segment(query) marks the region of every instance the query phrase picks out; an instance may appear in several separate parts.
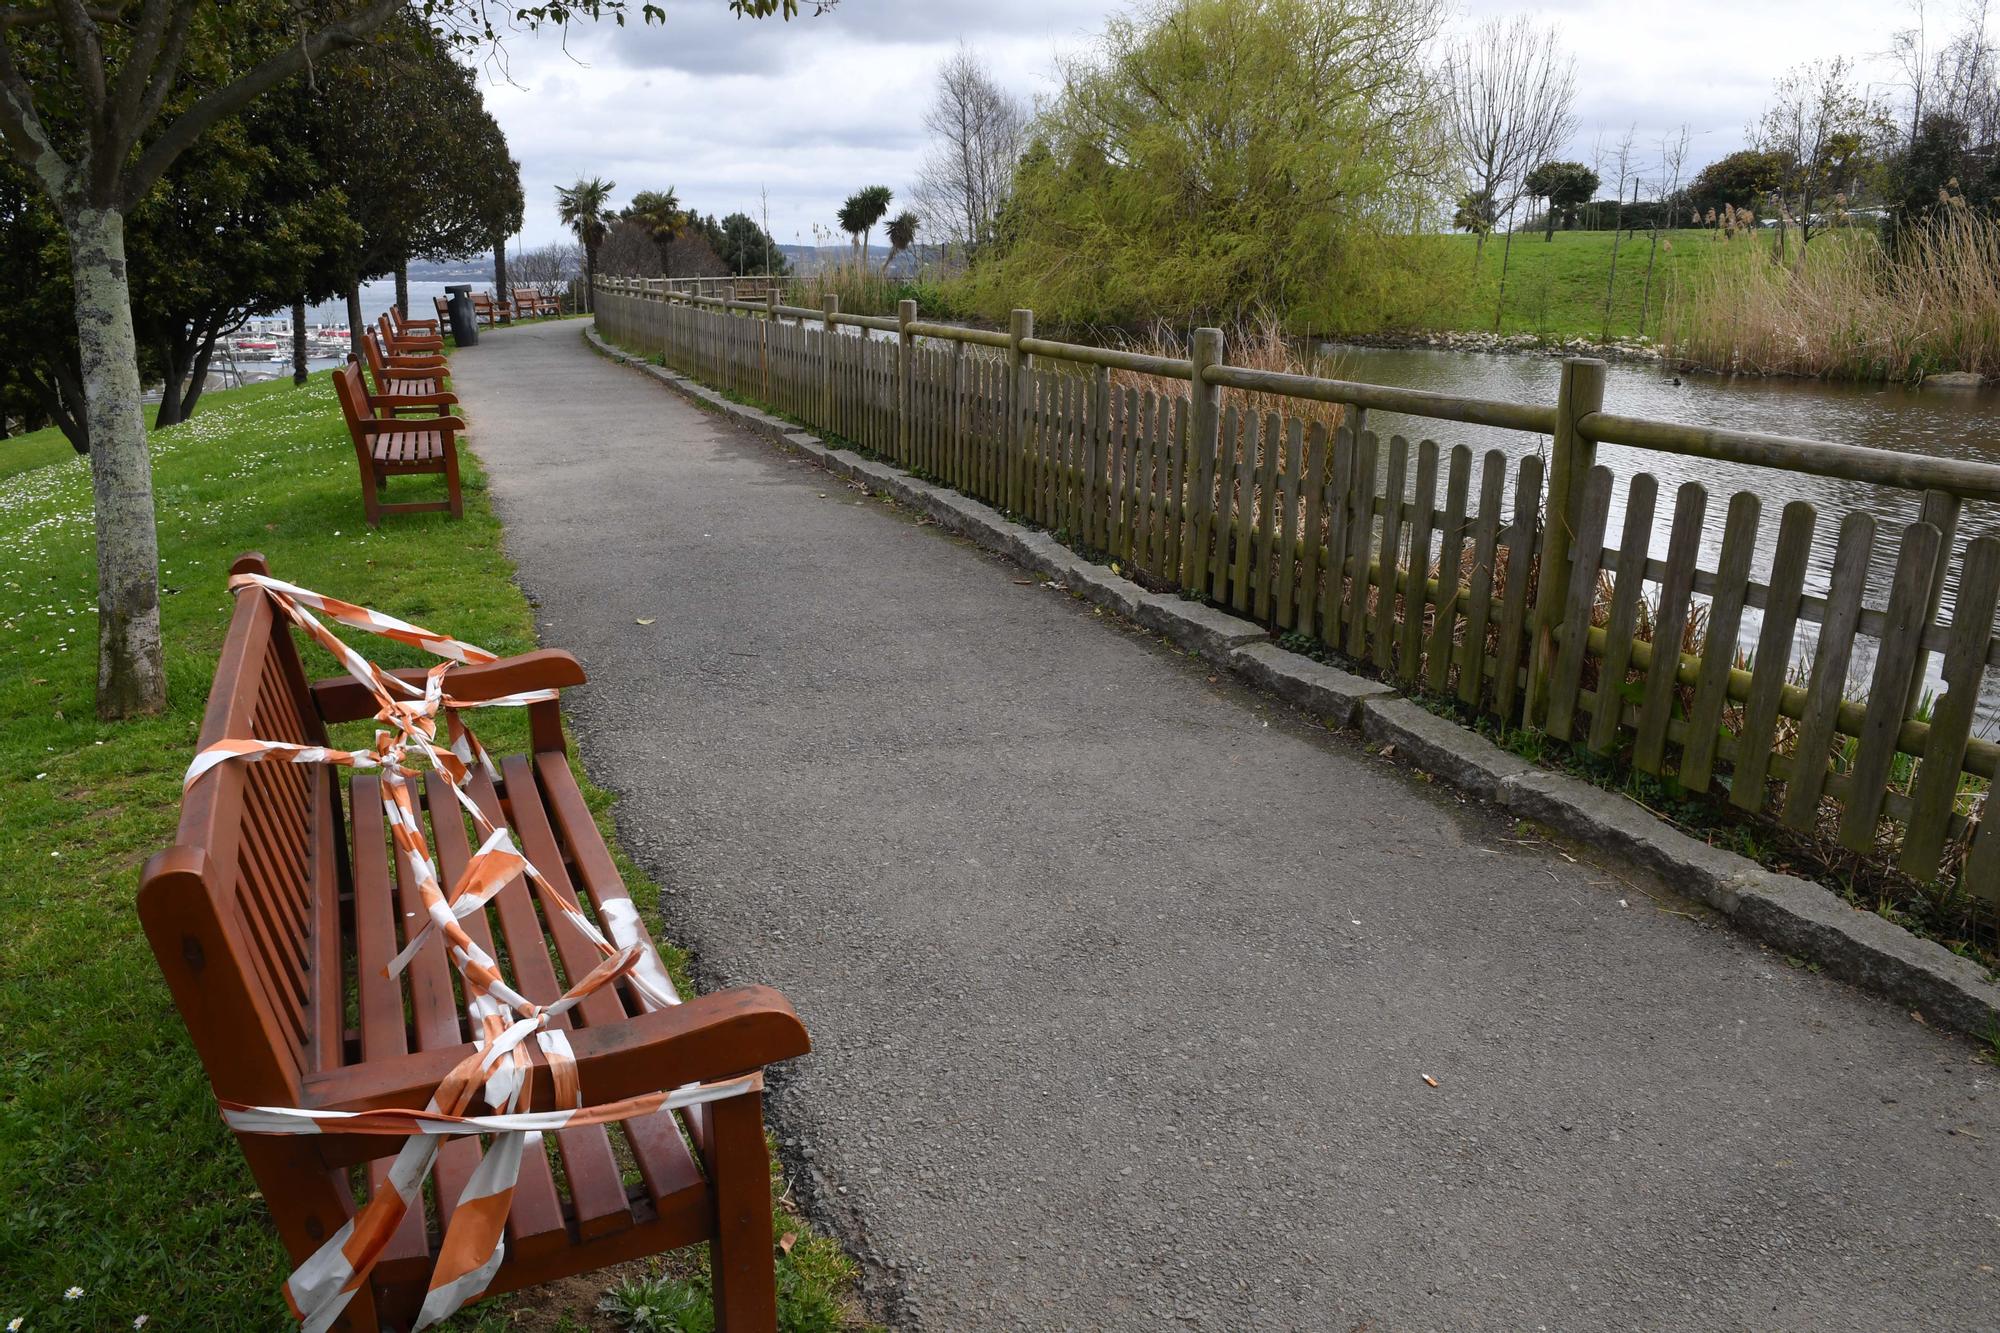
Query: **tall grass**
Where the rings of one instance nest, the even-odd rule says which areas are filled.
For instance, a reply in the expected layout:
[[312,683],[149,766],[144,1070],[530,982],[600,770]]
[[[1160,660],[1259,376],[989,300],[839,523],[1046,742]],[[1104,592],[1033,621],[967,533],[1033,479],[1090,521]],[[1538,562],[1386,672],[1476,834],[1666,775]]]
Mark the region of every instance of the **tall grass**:
[[837,296],[841,312],[864,315],[893,316],[901,299],[916,299],[926,315],[937,313],[938,303],[928,284],[885,275],[879,266],[856,258],[822,266],[787,279],[785,301],[795,306],[821,308],[827,295]]
[[1694,242],[1730,247],[1728,258],[1693,269],[1674,286],[1665,325],[1667,354],[1679,360],[1718,371],[1910,382],[1947,370],[2000,376],[2000,221],[1953,201],[1926,223],[1905,232],[1893,256],[1866,232],[1828,232],[1790,263],[1773,260],[1770,233],[1751,231]]
[[[1326,377],[1339,377],[1338,358],[1309,350],[1309,345],[1287,335],[1280,319],[1263,311],[1226,332],[1223,357],[1229,366]],[[1342,405],[1278,394],[1229,388],[1222,391],[1222,410],[1234,407],[1242,414],[1261,418],[1270,413],[1335,430],[1343,419]],[[1165,323],[1157,323],[1143,334],[1117,339],[1115,346],[1144,354],[1179,359],[1189,355],[1185,341]],[[1187,396],[1189,384],[1184,380],[1120,370],[1111,373],[1115,389],[1129,388],[1170,398]]]

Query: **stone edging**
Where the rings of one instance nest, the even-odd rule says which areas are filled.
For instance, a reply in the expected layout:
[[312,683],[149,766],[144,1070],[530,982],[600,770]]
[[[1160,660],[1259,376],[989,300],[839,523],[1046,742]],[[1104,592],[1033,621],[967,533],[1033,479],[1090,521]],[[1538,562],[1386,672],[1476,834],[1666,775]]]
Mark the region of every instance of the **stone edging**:
[[603,342],[592,326],[584,332],[594,348],[844,477],[890,496],[945,528],[1023,565],[1328,723],[1356,729],[1370,742],[1395,746],[1396,757],[1476,797],[1659,875],[1677,891],[1708,904],[1750,936],[1959,1031],[1984,1038],[2000,1027],[2000,985],[1976,963],[1866,910],[1851,907],[1818,883],[1772,871],[1681,832],[1622,796],[1531,764],[1479,735],[1408,700],[1392,688],[1281,648],[1259,626],[1199,602],[1149,591],[971,498],[821,441],[815,434]]

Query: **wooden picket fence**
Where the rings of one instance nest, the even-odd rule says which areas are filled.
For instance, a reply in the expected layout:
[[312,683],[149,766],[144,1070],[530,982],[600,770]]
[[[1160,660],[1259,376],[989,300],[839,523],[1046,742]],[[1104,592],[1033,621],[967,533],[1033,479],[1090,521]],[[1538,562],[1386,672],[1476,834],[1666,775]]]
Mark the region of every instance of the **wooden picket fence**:
[[[1979,819],[2000,746],[1975,733],[1980,694],[1999,658],[2000,537],[1956,541],[1962,505],[2000,501],[2000,467],[1618,416],[1603,411],[1603,363],[1568,361],[1556,404],[1499,403],[1226,365],[1219,330],[1197,330],[1187,360],[1036,339],[1030,312],[1018,311],[1007,333],[918,321],[909,302],[895,319],[783,306],[774,290],[760,302],[655,291],[603,280],[596,319],[609,338],[1042,527],[1157,589],[1177,589],[1372,667],[1386,679],[1629,762],[1698,792],[1722,786],[1733,804],[1839,840],[2000,907],[2000,822]],[[1601,441],[1920,492],[1919,520],[1882,534],[1896,543],[1886,606],[1863,605],[1881,521],[1863,508],[1826,522],[1810,502],[1785,505],[1764,579],[1752,577],[1767,517],[1756,492],[1739,491],[1718,508],[1697,481],[1677,488],[1664,552],[1654,551],[1659,480],[1645,471],[1624,480],[1624,523],[1614,545],[1606,529],[1619,479],[1594,459]],[[1548,437],[1549,458],[1378,436],[1365,425],[1370,409],[1465,422]],[[1834,543],[1826,592],[1807,588],[1815,538]],[[1932,653],[1947,688],[1928,711],[1919,703]],[[1721,518],[1716,568],[1700,568],[1704,535]],[[1872,660],[1863,691],[1851,698],[1850,665]]]

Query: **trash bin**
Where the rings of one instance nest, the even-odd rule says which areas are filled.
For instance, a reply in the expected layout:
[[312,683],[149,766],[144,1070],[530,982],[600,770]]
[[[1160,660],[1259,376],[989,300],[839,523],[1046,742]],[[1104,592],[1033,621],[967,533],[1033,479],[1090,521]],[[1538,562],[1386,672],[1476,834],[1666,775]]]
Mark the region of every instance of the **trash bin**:
[[458,348],[476,345],[478,339],[477,320],[470,300],[471,284],[446,285],[452,335]]

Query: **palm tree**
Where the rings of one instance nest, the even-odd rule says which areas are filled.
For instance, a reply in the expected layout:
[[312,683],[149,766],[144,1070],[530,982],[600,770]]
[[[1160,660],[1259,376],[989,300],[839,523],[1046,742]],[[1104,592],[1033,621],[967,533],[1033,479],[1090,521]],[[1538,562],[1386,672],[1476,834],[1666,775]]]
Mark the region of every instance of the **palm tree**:
[[677,192],[672,186],[664,191],[641,191],[635,194],[630,203],[619,215],[620,220],[639,225],[652,240],[660,253],[663,274],[671,278],[670,248],[686,231],[689,219],[678,203]]
[[885,259],[883,270],[886,274],[895,257],[913,246],[921,219],[912,211],[906,209],[889,222],[887,236],[891,249],[889,256]]
[[559,220],[577,234],[585,251],[586,289],[592,310],[594,308],[594,280],[598,249],[608,230],[608,199],[616,184],[593,176],[587,181],[580,177],[573,186],[557,188]]
[[842,231],[849,235],[858,262],[860,256],[861,236],[872,223],[866,218],[866,211],[859,193],[849,197],[838,210],[837,222]]
[[862,188],[853,198],[860,203],[863,235],[861,252],[865,258],[868,249],[873,226],[880,222],[887,213],[893,199],[892,191],[886,186],[874,185]]

